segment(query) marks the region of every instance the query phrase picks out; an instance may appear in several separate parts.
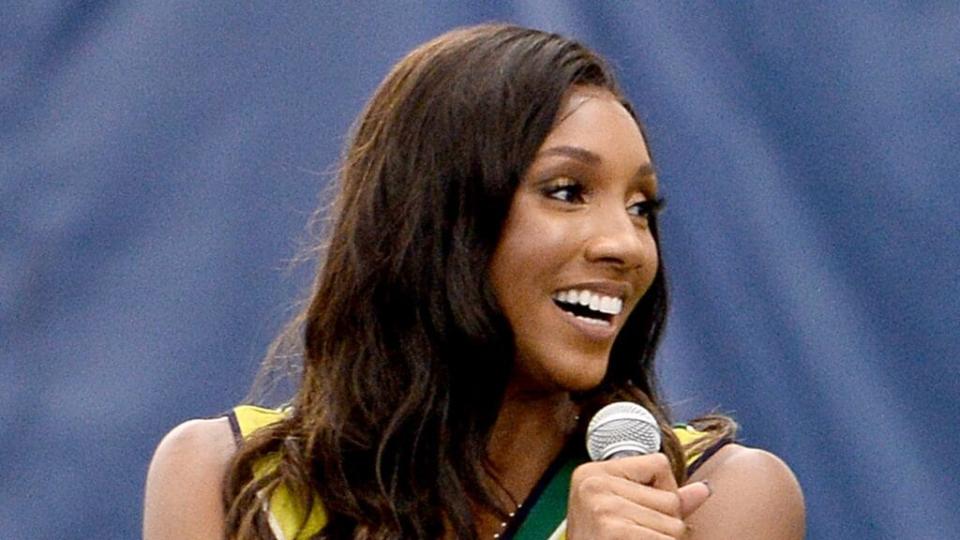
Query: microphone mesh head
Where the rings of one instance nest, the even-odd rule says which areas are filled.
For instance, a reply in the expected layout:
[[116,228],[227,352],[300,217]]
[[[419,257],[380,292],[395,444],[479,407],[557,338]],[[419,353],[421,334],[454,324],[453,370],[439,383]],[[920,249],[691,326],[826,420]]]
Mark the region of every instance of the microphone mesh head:
[[640,405],[630,402],[617,402],[608,405],[599,410],[590,421],[587,430],[587,448],[590,458],[595,461],[605,460],[620,452],[643,455],[659,451],[661,442],[661,434],[656,420],[650,412]]

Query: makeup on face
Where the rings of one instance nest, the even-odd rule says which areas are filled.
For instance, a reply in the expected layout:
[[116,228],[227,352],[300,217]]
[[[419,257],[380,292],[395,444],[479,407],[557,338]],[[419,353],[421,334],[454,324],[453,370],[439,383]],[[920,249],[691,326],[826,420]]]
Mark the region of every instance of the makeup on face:
[[512,327],[516,342],[516,376],[518,383],[561,391],[583,391],[598,385],[605,373],[613,343],[629,314],[652,283],[658,265],[657,248],[647,218],[659,208],[656,180],[645,143],[635,120],[610,91],[593,87],[576,87],[570,91],[554,126],[516,190],[491,266],[491,278],[499,303]]

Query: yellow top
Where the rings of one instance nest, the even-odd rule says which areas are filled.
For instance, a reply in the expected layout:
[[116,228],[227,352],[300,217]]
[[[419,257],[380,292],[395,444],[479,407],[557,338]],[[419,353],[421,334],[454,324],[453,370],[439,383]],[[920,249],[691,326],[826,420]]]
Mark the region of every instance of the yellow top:
[[[707,434],[688,425],[679,425],[673,427],[673,431],[679,440],[682,446],[686,446],[693,443],[702,438]],[[702,456],[703,452],[696,452],[694,453],[690,453],[685,456],[686,460],[686,466],[689,467],[698,459]]]
[[[308,519],[301,528],[302,517],[305,513],[304,502],[293,496],[286,485],[281,484],[272,493],[268,501],[262,492],[258,495],[272,531],[277,540],[307,540],[326,525],[327,518],[320,504],[314,504]],[[257,430],[282,419],[287,413],[287,409],[271,409],[247,405],[234,407],[231,416],[239,436],[245,438]],[[253,465],[253,474],[255,478],[261,478],[277,467],[280,456],[272,454],[263,457]]]
[[[273,492],[268,501],[263,493],[260,498],[271,529],[277,540],[307,540],[326,525],[327,518],[320,504],[313,504],[309,517],[301,528],[302,517],[306,510],[302,501],[292,495],[285,485],[280,485]],[[234,407],[231,416],[231,420],[239,438],[246,438],[258,429],[281,420],[289,409],[271,409],[247,405]],[[274,455],[268,455],[257,461],[252,470],[255,478],[263,477],[277,466],[280,457]],[[673,430],[683,446],[694,442],[706,434],[688,426],[675,426]],[[688,467],[700,457],[701,453],[686,455],[686,463]]]

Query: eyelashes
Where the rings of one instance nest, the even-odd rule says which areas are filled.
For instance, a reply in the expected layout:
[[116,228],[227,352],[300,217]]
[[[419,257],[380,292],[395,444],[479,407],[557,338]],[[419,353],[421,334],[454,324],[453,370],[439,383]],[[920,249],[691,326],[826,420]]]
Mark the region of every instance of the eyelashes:
[[[583,184],[575,180],[567,178],[562,178],[541,189],[543,196],[551,199],[572,204],[585,204],[587,191]],[[660,212],[666,203],[663,197],[655,197],[633,203],[627,207],[627,211],[633,216],[640,218],[648,218]]]
[[665,203],[664,197],[655,197],[657,198],[641,201],[630,206],[629,209],[633,215],[640,217],[649,217],[658,213],[661,211]]
[[543,194],[548,197],[560,201],[572,203],[580,203],[584,202],[584,188],[582,184],[570,179],[562,179],[544,188]]

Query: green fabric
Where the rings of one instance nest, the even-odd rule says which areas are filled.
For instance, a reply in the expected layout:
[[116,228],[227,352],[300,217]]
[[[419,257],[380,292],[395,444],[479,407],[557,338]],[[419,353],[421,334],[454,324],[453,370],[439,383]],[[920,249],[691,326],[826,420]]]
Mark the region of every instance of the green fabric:
[[571,457],[554,476],[530,510],[526,518],[514,537],[514,540],[543,540],[549,538],[566,516],[570,481],[574,469],[584,461]]

